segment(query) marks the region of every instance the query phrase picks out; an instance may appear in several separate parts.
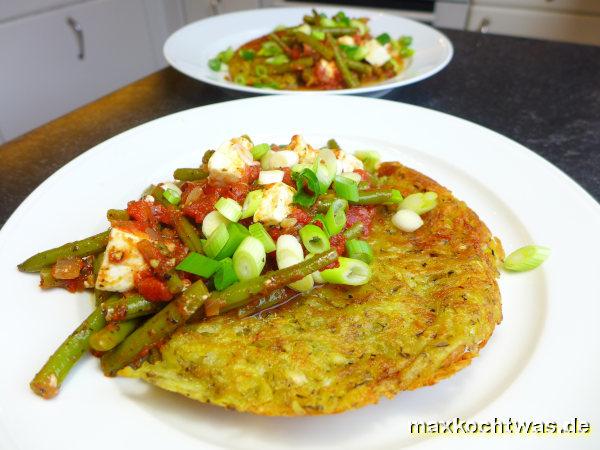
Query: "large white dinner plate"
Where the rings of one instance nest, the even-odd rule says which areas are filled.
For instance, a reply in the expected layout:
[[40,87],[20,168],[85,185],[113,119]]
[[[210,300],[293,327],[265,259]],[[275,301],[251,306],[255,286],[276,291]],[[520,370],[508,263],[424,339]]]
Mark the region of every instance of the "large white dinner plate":
[[[211,105],[182,112],[142,125],[96,146],[55,173],[25,200],[0,232],[0,275],[2,282],[2,369],[0,373],[0,448],[38,450],[64,448],[102,449],[111,448],[179,449],[331,449],[400,448],[407,446],[456,448],[488,446],[502,448],[509,438],[420,439],[409,434],[410,421],[463,419],[563,421],[574,418],[598,424],[600,397],[599,292],[600,206],[561,171],[517,143],[491,131],[455,117],[409,105],[356,97],[296,97],[270,96]],[[547,245],[554,251],[542,268],[523,274],[501,274],[504,319],[480,354],[469,367],[437,385],[399,394],[395,399],[344,414],[325,417],[265,418],[204,405],[134,380],[104,378],[96,359],[87,356],[70,374],[57,398],[46,402],[30,392],[28,382],[58,344],[92,310],[88,294],[71,295],[61,290],[41,292],[36,276],[17,272],[15,265],[37,251],[99,232],[107,227],[104,212],[137,197],[151,182],[168,179],[174,168],[198,164],[205,149],[247,132],[258,142],[286,142],[293,133],[301,133],[317,146],[334,136],[345,149],[377,149],[386,160],[398,160],[433,177],[467,202],[502,240],[507,251],[531,243]],[[569,447],[598,445],[598,432],[590,437],[569,438],[529,437],[510,445]]]
[[[315,91],[274,90],[240,85],[226,79],[226,72],[214,72],[208,66],[208,60],[215,57],[219,52],[229,47],[237,48],[244,43],[269,33],[278,25],[292,26],[300,24],[304,15],[312,13],[310,8],[267,8],[226,14],[212,17],[192,23],[182,28],[169,37],[164,46],[164,56],[173,67],[191,77],[217,86],[246,92],[308,95],[315,94]],[[405,18],[370,9],[319,7],[319,12],[323,12],[330,16],[343,9],[349,17],[368,17],[371,33],[375,36],[386,31],[394,38],[404,35],[412,36],[415,53],[405,71],[397,76],[383,82],[359,88],[324,91],[317,91],[321,93],[355,94],[382,91],[417,82],[433,75],[443,69],[453,57],[453,47],[448,38],[438,31],[424,24]]]

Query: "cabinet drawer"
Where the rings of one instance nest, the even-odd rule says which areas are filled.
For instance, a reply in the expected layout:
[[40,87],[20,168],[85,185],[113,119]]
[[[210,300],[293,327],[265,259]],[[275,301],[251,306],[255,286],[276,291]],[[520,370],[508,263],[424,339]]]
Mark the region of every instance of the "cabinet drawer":
[[536,10],[500,8],[475,5],[471,7],[467,26],[467,30],[480,31],[483,24],[487,22],[487,30],[492,33],[561,41],[586,44],[600,45],[600,16],[571,14]]
[[536,9],[549,10],[577,13],[600,14],[600,1],[596,0],[472,0],[472,4],[477,5],[517,8]]
[[77,3],[84,0],[0,0],[0,21],[9,19],[34,13],[39,11],[42,12],[64,5]]
[[[4,138],[8,140],[139,78],[153,71],[156,65],[142,0],[97,0],[22,19],[0,25],[0,52],[3,66],[0,75],[0,122]],[[77,21],[83,33],[85,57],[78,59],[79,48],[76,33],[66,22],[69,17]]]

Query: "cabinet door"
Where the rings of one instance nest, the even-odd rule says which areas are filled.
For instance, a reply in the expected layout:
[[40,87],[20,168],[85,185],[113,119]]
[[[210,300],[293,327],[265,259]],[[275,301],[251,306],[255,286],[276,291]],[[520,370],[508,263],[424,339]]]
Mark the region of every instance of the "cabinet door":
[[5,20],[38,12],[48,11],[49,10],[69,3],[73,3],[82,1],[84,0],[0,0],[0,20]]
[[184,7],[187,23],[193,22],[209,16],[241,10],[259,8],[261,4],[260,0],[184,0]]
[[471,7],[467,29],[481,32],[484,28],[493,33],[578,43],[600,45],[600,16],[588,15],[579,15],[555,12],[514,8],[500,8],[475,5]]
[[559,11],[575,13],[589,13],[600,14],[600,1],[596,0],[472,0],[472,4],[477,5],[496,6],[500,7],[521,8]]
[[[8,140],[154,71],[156,64],[142,0],[96,0],[22,19],[0,25],[0,52],[2,63],[0,74],[0,122],[4,138]],[[79,48],[76,31],[66,22],[71,17],[81,29],[83,36],[83,59],[79,58]]]

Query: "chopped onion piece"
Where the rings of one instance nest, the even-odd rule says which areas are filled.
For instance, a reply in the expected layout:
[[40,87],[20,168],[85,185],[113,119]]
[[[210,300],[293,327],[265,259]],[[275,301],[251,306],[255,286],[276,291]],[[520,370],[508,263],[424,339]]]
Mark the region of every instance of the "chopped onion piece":
[[408,232],[412,232],[416,230],[422,226],[424,222],[418,214],[413,211],[409,209],[401,209],[394,214],[391,219],[393,224],[398,228],[403,231]]
[[520,248],[513,252],[505,258],[504,264],[504,268],[511,271],[526,271],[531,270],[539,266],[547,259],[551,252],[551,250],[547,247],[533,245],[529,245]]
[[264,227],[261,223],[254,223],[249,226],[250,235],[258,239],[263,245],[267,254],[276,250],[276,246],[275,243]]
[[229,239],[229,233],[227,229],[227,225],[221,222],[213,232],[208,238],[204,247],[204,250],[207,256],[213,258],[217,256],[225,246]]
[[342,172],[340,176],[351,179],[357,183],[360,183],[362,180],[362,178],[360,174],[355,172]]
[[330,249],[330,243],[326,232],[319,227],[313,224],[307,224],[298,231],[303,244],[307,251],[311,253],[321,253]]
[[297,153],[293,151],[289,150],[282,150],[280,151],[272,152],[266,163],[265,169],[276,169],[280,168],[291,167],[299,163],[299,157]]
[[[296,264],[304,259],[304,253],[301,244],[294,235],[284,234],[278,237],[276,248],[276,258],[279,269],[289,266],[285,264],[293,265]],[[282,264],[286,266],[282,268]]]
[[261,144],[258,144],[251,148],[251,152],[254,159],[255,160],[260,160],[270,149],[270,145],[265,143]]
[[346,247],[349,258],[357,259],[361,260],[368,264],[372,263],[373,257],[373,251],[371,247],[368,242],[362,240],[356,239],[352,239],[346,242]]

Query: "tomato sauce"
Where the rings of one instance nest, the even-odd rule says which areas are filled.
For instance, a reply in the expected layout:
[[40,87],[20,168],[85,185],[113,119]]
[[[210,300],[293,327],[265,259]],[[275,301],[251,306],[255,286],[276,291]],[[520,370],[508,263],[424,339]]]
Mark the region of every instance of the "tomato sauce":
[[350,205],[346,213],[347,219],[346,226],[347,228],[351,227],[354,223],[359,222],[364,225],[363,235],[368,236],[370,233],[372,226],[372,224],[376,211],[374,206],[368,206]]

